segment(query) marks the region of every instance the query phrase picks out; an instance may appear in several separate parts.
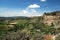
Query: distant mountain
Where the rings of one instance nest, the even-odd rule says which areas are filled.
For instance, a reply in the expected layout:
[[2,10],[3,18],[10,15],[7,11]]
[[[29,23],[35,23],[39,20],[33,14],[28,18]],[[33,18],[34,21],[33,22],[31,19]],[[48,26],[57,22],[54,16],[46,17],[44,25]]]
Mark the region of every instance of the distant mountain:
[[17,16],[13,17],[0,17],[0,20],[2,20],[9,19],[7,20],[11,19],[15,20],[16,19],[27,19],[29,17],[21,16]]

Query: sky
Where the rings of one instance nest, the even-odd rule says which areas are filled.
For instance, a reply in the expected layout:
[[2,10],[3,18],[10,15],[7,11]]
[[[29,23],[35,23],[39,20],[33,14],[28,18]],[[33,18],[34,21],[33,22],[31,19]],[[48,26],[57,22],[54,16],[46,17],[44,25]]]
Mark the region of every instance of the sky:
[[43,15],[44,12],[46,12],[59,11],[60,9],[60,0],[0,0],[0,16],[8,17],[15,16],[30,16],[28,17],[33,16],[39,16]]

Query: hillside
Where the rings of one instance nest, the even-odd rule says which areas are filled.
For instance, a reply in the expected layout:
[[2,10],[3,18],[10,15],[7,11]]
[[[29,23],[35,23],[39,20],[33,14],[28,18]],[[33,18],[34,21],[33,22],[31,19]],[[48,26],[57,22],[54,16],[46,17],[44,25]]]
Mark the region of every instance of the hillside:
[[[0,17],[0,40],[54,40],[54,39],[56,40],[59,39],[59,36],[58,35],[60,35],[59,33],[60,33],[60,28],[59,27],[60,27],[60,19],[59,18],[60,18],[60,12],[59,11],[58,12],[50,12],[50,13],[46,13],[43,16],[38,16],[38,17]],[[48,15],[49,14],[49,15]],[[57,35],[57,36],[56,36]]]
[[60,11],[55,12],[47,13],[43,15],[45,25],[46,24],[51,25],[53,23],[54,24],[56,28],[60,28]]

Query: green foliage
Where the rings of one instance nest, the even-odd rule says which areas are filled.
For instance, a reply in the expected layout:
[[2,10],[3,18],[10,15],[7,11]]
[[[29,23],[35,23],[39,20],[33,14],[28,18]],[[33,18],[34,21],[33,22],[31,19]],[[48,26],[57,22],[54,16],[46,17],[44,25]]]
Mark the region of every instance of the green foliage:
[[53,12],[48,12],[46,13],[45,11],[44,15],[50,15],[54,16],[55,15],[59,12],[60,12],[60,11],[55,11]]
[[[42,36],[45,34],[52,34],[53,35],[54,34],[55,35],[59,33],[60,31],[60,29],[55,29],[54,25],[55,26],[52,22],[51,25],[51,26],[46,25],[43,23],[42,22],[41,18],[43,17],[36,17],[34,18],[30,18],[24,19],[26,18],[22,19],[16,20],[18,19],[14,20],[16,19],[12,20],[4,21],[4,24],[0,24],[0,39],[3,40],[1,39],[5,40],[7,39],[7,40],[11,39],[9,40],[23,40],[29,38],[31,40],[42,40]],[[11,22],[13,21],[17,21],[17,23],[13,25],[14,26],[9,29],[10,28],[6,25],[10,24],[8,23]],[[51,13],[47,14],[50,15],[50,14]],[[54,15],[56,14],[51,14]],[[45,14],[46,14],[46,13],[45,12]],[[6,39],[4,39],[4,38],[5,38]]]

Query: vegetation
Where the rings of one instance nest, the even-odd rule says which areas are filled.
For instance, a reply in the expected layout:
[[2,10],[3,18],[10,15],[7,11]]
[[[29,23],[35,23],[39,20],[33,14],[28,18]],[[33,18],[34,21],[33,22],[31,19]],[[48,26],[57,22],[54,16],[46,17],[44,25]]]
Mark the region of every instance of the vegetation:
[[[50,33],[51,35],[55,35],[58,34],[60,32],[60,29],[57,29],[54,27],[55,25],[53,23],[51,23],[51,26],[45,25],[44,23],[42,23],[42,20],[41,17],[26,18],[24,17],[24,18],[16,18],[16,17],[15,18],[10,18],[11,19],[7,18],[4,20],[4,18],[1,18],[1,20],[0,20],[0,40],[44,40],[43,35],[49,35]],[[13,22],[18,22],[16,24],[9,24]],[[53,15],[55,15],[54,13]],[[55,12],[54,12],[55,13]],[[49,15],[50,15],[50,14]],[[12,27],[11,27],[12,26]]]
[[56,11],[47,13],[45,11],[44,15],[53,15],[51,16],[57,15],[55,14],[60,12],[60,11]]

